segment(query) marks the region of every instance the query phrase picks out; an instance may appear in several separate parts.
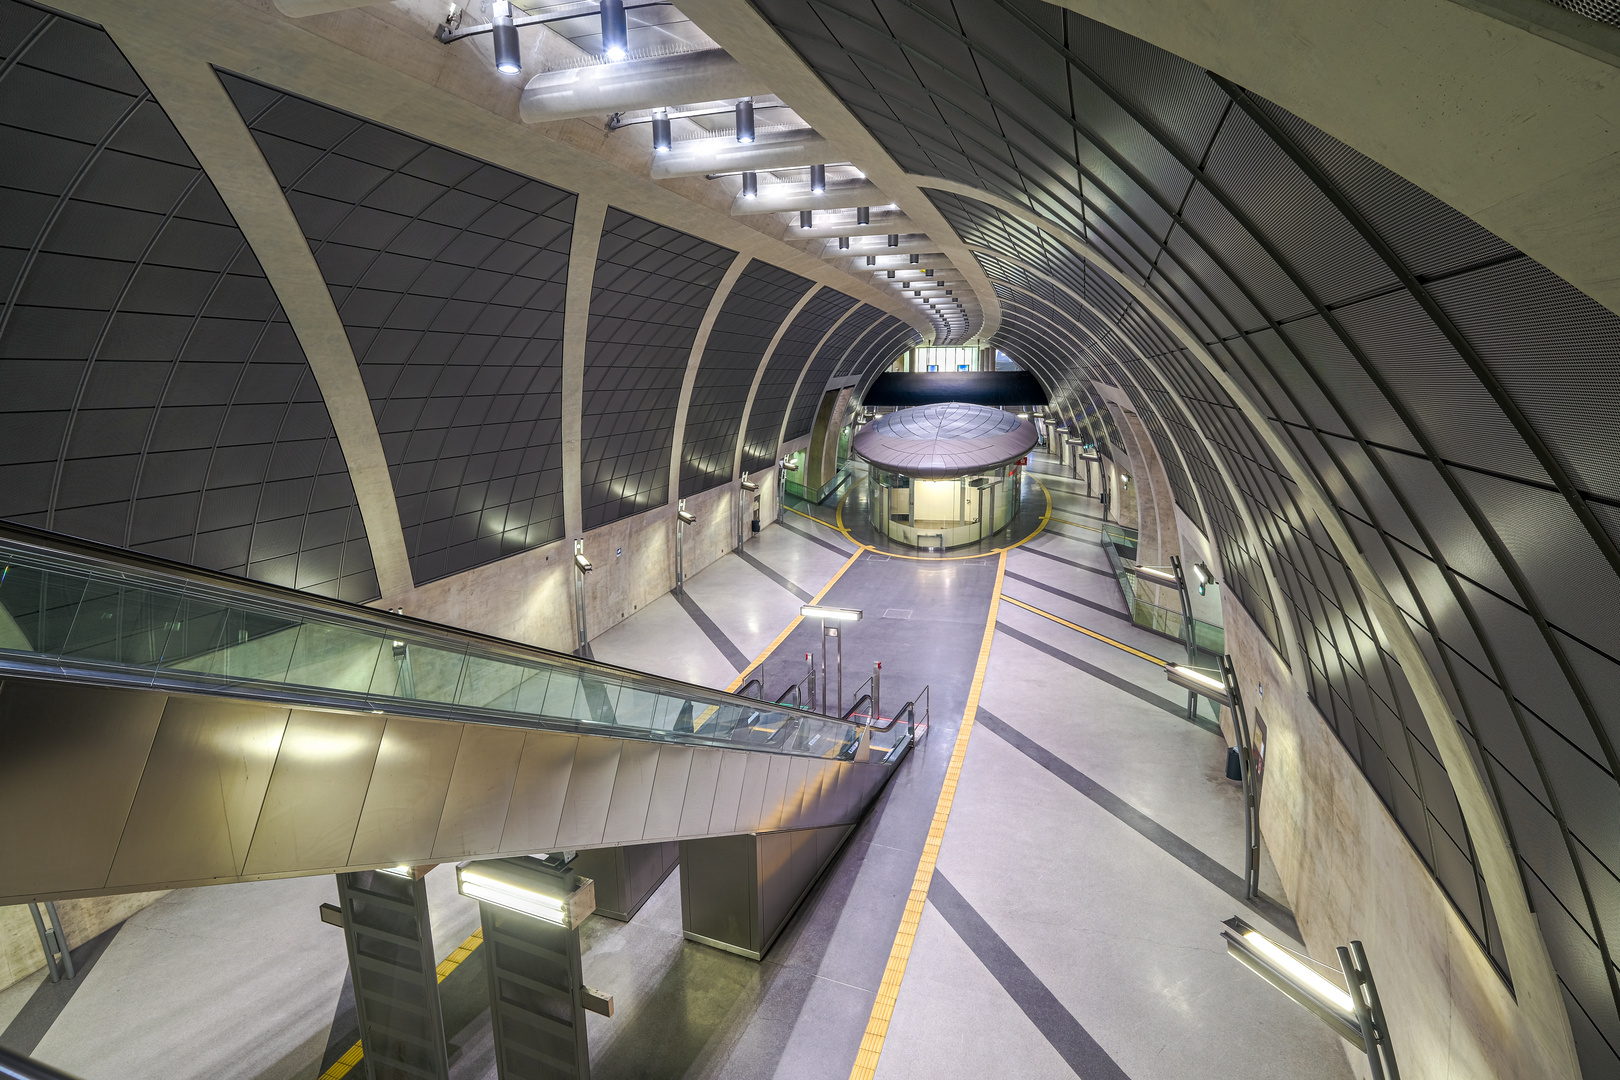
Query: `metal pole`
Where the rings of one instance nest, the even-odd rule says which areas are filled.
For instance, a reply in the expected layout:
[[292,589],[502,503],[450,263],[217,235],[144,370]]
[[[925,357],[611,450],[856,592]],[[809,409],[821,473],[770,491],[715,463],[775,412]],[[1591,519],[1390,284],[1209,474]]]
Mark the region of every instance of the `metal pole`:
[[[1387,1073],[1387,1080],[1399,1080],[1399,1072],[1385,1017],[1374,979],[1361,940],[1352,940],[1349,945],[1349,950],[1355,965],[1356,977],[1364,991],[1377,1046],[1381,1048],[1382,1063]],[[1369,1041],[1369,1055],[1373,1043]]]
[[1239,743],[1239,754],[1245,809],[1245,873],[1246,897],[1253,900],[1259,896],[1259,847],[1256,779],[1253,774],[1252,750],[1246,716],[1230,655],[1222,657],[1222,671],[1234,719],[1234,727]]
[[[584,581],[584,573],[576,561],[574,568],[576,601],[576,617],[578,636],[576,654],[586,658],[590,658],[587,632]],[[576,555],[583,555],[583,538],[575,539],[574,550]]]
[[809,707],[811,711],[818,711],[819,707],[818,702],[814,662],[812,653],[806,652],[808,690],[809,694]]
[[837,673],[837,703],[836,714],[842,715],[842,638],[840,628],[835,627],[834,632],[837,639],[836,653]]
[[823,618],[820,622],[821,630],[821,673],[820,677],[821,691],[820,695],[822,711],[826,712],[827,698],[828,666],[827,661],[827,627],[826,622]]
[[1349,990],[1369,1065],[1372,1080],[1386,1080],[1379,1051],[1376,1028],[1363,989],[1360,972],[1356,970],[1350,950],[1340,945],[1336,950]]
[[[1173,555],[1170,561],[1176,578],[1179,598],[1183,616],[1183,631],[1187,648],[1188,665],[1196,668],[1195,643],[1189,594],[1180,557]],[[1188,720],[1195,720],[1197,715],[1198,695],[1190,690],[1188,696]]]
[[684,532],[684,522],[679,515],[685,508],[686,499],[680,499],[678,503],[676,525],[676,549],[675,590],[677,594],[683,594],[684,576],[683,548]]
[[881,661],[875,661],[873,668],[871,697],[872,695],[872,720],[876,722],[881,720],[880,699]]

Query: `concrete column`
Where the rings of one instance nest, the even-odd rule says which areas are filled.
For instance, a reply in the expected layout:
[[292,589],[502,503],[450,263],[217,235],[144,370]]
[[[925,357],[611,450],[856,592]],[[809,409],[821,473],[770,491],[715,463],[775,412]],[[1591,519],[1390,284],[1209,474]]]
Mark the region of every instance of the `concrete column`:
[[752,410],[762,379],[785,333],[809,301],[819,291],[819,287],[813,285],[784,317],[763,354],[757,368],[740,418],[733,465],[732,477],[733,481],[739,480],[741,460],[744,450],[745,439]]
[[715,321],[732,289],[751,259],[746,253],[739,253],[728,268],[715,292],[700,324],[690,352],[675,416],[671,453],[671,463],[667,501],[672,506],[678,502],[685,429],[691,396],[704,351]]
[[606,199],[582,194],[578,200],[572,236],[564,320],[562,392],[562,437],[565,534],[571,538],[582,534],[581,445],[584,365],[594,273],[607,206]]

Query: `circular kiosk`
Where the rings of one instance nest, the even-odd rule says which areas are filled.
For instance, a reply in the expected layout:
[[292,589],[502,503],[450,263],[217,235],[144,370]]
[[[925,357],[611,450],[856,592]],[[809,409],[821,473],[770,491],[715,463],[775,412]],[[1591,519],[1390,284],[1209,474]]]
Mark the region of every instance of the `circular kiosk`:
[[870,465],[867,496],[872,526],[899,542],[922,548],[948,548],[985,539],[1006,526],[1018,514],[1021,460],[1039,440],[1032,422],[990,407],[951,402],[899,410],[865,425],[854,437],[850,450]]

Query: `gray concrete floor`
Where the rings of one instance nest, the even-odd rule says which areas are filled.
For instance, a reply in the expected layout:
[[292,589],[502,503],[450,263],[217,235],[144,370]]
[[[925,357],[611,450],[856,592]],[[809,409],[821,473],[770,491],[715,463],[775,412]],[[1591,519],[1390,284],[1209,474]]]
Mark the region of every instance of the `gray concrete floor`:
[[[1264,905],[1241,903],[1242,823],[1237,786],[1224,779],[1222,739],[1184,719],[1184,703],[1154,666],[1018,606],[1002,603],[978,714],[937,869],[878,1068],[882,1080],[995,1076],[1175,1078],[1350,1077],[1343,1048],[1322,1026],[1224,955],[1218,923],[1235,913],[1285,938],[1290,924],[1274,869],[1263,867]],[[882,659],[884,714],[930,686],[932,729],[762,963],[682,940],[678,870],[627,925],[596,917],[584,928],[586,983],[616,996],[615,1017],[589,1017],[595,1080],[761,1077],[844,1080],[866,1026],[960,726],[994,585],[996,557],[924,562],[862,553],[830,590],[825,602],[867,612],[844,636],[845,701]],[[26,1038],[37,1057],[89,1079],[312,1080],[353,1041],[342,934],[316,917],[336,887],[320,878],[176,891],[121,926],[71,995],[25,984],[0,994],[0,1044]],[[837,531],[793,514],[691,580],[685,604],[666,596],[592,642],[599,659],[719,687],[736,678],[736,654],[754,658],[846,561],[852,545]],[[1177,644],[1130,625],[1093,531],[1059,524],[1008,555],[1005,595],[1153,654],[1174,657]],[[443,867],[429,875],[437,951],[444,956],[475,928],[476,916]],[[803,653],[818,650],[816,626],[801,624],[765,663],[768,692],[803,674]],[[486,1020],[454,1036],[456,1078],[493,1077]],[[1050,483],[1056,515],[1083,524],[1091,508],[1070,484]]]

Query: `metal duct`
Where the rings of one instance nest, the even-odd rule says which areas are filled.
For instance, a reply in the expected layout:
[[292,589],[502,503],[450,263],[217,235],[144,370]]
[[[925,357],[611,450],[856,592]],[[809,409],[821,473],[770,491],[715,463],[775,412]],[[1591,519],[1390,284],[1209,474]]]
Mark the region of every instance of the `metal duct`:
[[651,177],[658,180],[689,176],[747,171],[764,171],[808,166],[835,158],[836,154],[822,136],[809,128],[782,132],[759,132],[753,144],[739,144],[731,137],[705,138],[675,144],[670,153],[653,162]]
[[721,49],[656,57],[545,72],[531,79],[521,94],[520,115],[524,123],[538,123],[690,103],[766,94],[770,90]]

